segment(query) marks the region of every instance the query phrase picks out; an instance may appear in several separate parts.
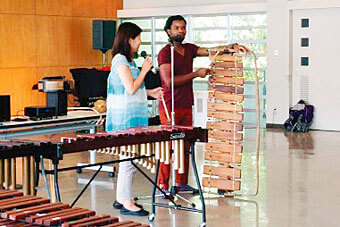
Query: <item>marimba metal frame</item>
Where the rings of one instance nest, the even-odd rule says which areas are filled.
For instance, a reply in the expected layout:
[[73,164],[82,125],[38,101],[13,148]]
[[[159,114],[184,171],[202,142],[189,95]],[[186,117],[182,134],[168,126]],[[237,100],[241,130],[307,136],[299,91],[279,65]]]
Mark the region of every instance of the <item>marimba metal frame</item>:
[[[84,165],[82,166],[74,166],[62,168],[58,168],[60,158],[56,157],[61,157],[59,152],[59,146],[55,156],[49,157],[53,163],[53,170],[39,169],[39,163],[36,164],[37,172],[36,185],[39,181],[39,173],[42,173],[43,177],[46,178],[46,175],[53,174],[54,176],[54,183],[56,200],[60,203],[61,199],[58,181],[58,173],[61,172],[75,170],[79,168],[84,168],[96,166],[99,166],[98,170],[95,172],[91,178],[76,197],[71,205],[72,208],[80,198],[85,191],[95,178],[100,171],[103,165],[114,164],[127,161],[130,161],[135,168],[153,185],[152,202],[152,213],[149,218],[150,223],[154,221],[156,210],[156,206],[160,207],[173,209],[178,210],[183,210],[193,212],[202,213],[202,225],[204,226],[206,222],[206,212],[204,199],[199,177],[197,169],[195,151],[195,141],[190,141],[190,152],[192,164],[196,182],[198,189],[202,207],[201,209],[192,208],[183,206],[178,204],[168,195],[164,192],[158,187],[157,182],[159,171],[160,162],[158,159],[156,168],[155,179],[153,180],[139,167],[133,162],[135,160],[153,157],[155,155],[147,156],[143,156],[133,157],[121,160],[115,160]],[[156,203],[156,188],[174,205],[170,205],[165,203]],[[35,159],[37,163],[39,161],[43,162],[43,157],[40,159]]]
[[[88,182],[77,196],[75,200],[72,202],[71,207],[79,200],[81,196],[92,182],[100,171],[101,171],[102,166],[112,164],[116,164],[121,162],[130,161],[133,163],[134,160],[142,159],[147,158],[154,156],[154,155],[149,156],[143,155],[144,156],[133,157],[125,159],[119,160],[114,160],[103,162],[101,162],[79,166],[79,165],[61,168],[58,168],[59,160],[57,159],[50,160],[53,162],[53,170],[51,170],[39,169],[39,164],[36,164],[36,184],[38,184],[39,180],[39,174],[41,173],[45,179],[47,176],[45,175],[54,175],[54,179],[55,195],[57,201],[60,202],[61,200],[58,179],[58,173],[61,172],[70,171],[75,170],[81,168],[86,168],[95,166],[99,166],[99,167]],[[36,162],[43,162],[43,158],[42,156],[40,160],[36,160]],[[45,185],[46,189],[47,185]]]
[[[58,169],[59,161],[62,160],[64,155],[80,151],[82,149],[98,149],[94,147],[122,146],[131,145],[144,141],[145,137],[149,137],[149,134],[143,134],[139,136],[132,142],[128,135],[122,135],[117,137],[120,138],[119,142],[110,139],[111,143],[104,144],[106,146],[101,146],[100,143],[104,141],[98,138],[99,142],[94,143],[91,141],[87,141],[84,146],[78,144],[85,143],[81,141],[70,145],[69,144],[46,142],[29,142],[28,140],[24,146],[14,147],[8,152],[0,153],[1,159],[6,159],[29,156],[33,156],[36,164],[36,171],[35,186],[38,187],[39,178],[39,174],[42,173],[45,180],[47,174],[53,174],[54,178],[53,182],[55,191],[54,193],[57,201],[61,201],[58,180],[58,173],[61,172],[94,166],[99,166],[127,161],[131,161],[134,165],[133,160],[152,157],[155,155],[142,155],[137,157],[133,157],[121,160],[113,160],[105,162],[101,162],[82,166],[73,166]],[[152,210],[152,214],[148,219],[153,222],[155,215],[155,206],[180,210],[202,213],[202,218],[203,222],[201,226],[206,226],[206,213],[204,200],[196,165],[195,154],[195,150],[194,146],[196,141],[207,142],[207,132],[199,128],[192,128],[192,131],[188,134],[179,130],[169,131],[164,135],[155,136],[148,138],[148,142],[169,141],[180,139],[184,139],[190,142],[191,146],[190,153],[192,156],[192,164],[199,193],[202,205],[202,210],[182,206],[177,204],[170,198],[173,205],[164,204],[155,202],[155,193],[157,188],[160,189],[157,185],[157,181],[159,170],[159,159],[157,162],[156,176],[154,181],[150,178],[146,177],[153,185]],[[51,160],[53,166],[53,170],[40,170],[39,163],[42,162],[44,158]],[[94,179],[99,171],[97,171],[82,190],[77,196],[72,205],[74,205]],[[136,166],[139,171],[145,176],[147,176],[140,168]],[[166,193],[162,193],[166,196]]]
[[[154,186],[152,196],[152,215],[150,215],[149,220],[149,221],[153,222],[155,216],[156,210],[156,206],[173,209],[178,210],[183,210],[193,212],[202,213],[202,222],[201,226],[205,226],[206,224],[206,214],[205,203],[203,195],[203,192],[201,187],[198,173],[197,168],[195,154],[195,141],[190,141],[191,146],[190,150],[191,160],[196,182],[198,189],[201,202],[202,206],[201,210],[194,208],[182,206],[177,204],[164,192],[157,186],[157,182],[159,170],[160,162],[158,159],[157,164],[155,178],[154,183],[153,181]],[[156,197],[156,188],[162,192],[170,201],[173,205],[171,205],[164,203],[156,203],[155,199]]]

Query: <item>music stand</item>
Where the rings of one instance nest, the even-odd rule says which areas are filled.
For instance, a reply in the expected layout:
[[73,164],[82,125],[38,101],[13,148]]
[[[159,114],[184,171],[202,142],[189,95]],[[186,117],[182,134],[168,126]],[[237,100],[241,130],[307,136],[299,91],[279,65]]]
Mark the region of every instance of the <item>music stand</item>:
[[[171,124],[173,128],[175,125],[175,118],[174,91],[174,62],[174,40],[171,40],[171,44],[170,48],[171,52],[171,62],[170,60],[171,66],[171,90],[172,100],[171,106],[172,104],[171,117]],[[170,190],[170,194],[169,196],[177,197],[177,198],[182,200],[186,202],[192,206],[193,207],[197,206],[196,205],[190,201],[180,195],[179,195],[177,186],[176,185],[176,171],[174,167],[174,162],[171,166],[172,170],[172,181],[171,179],[172,185]],[[173,156],[175,155],[174,152],[174,141],[172,141],[172,146]],[[175,158],[171,159],[174,160],[174,159]]]

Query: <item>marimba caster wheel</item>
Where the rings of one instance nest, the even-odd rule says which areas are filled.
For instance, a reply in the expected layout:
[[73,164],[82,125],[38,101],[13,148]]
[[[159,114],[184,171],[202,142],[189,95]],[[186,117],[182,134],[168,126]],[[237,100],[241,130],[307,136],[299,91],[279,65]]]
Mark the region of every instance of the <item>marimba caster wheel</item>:
[[202,223],[201,222],[200,227],[205,227],[206,225],[206,223]]
[[149,221],[152,222],[154,221],[155,217],[154,213],[153,215],[152,213],[148,218]]
[[115,174],[113,173],[115,172],[108,172],[108,176],[109,178],[113,178]]
[[77,168],[79,169],[76,169],[76,173],[81,174],[82,173],[82,169],[81,168]]
[[193,203],[192,202],[192,207],[195,208],[197,206]]

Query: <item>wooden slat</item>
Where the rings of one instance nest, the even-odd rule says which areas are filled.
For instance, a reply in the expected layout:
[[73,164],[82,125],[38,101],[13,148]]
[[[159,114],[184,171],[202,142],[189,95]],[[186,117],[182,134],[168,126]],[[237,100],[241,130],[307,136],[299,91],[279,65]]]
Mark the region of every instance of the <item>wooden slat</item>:
[[47,203],[50,201],[47,199],[32,199],[32,200],[20,202],[14,204],[2,205],[0,207],[1,210],[6,210],[15,208],[23,206],[26,206],[40,204]]
[[244,85],[244,79],[242,78],[234,78],[222,77],[218,77],[212,76],[209,78],[209,82],[212,83],[218,84],[233,85]]
[[[93,221],[101,220],[103,219],[110,218],[110,215],[99,215],[97,216],[87,217],[82,219],[73,221],[65,222],[60,226],[63,227],[75,227],[75,226],[79,227],[79,225],[87,224],[91,223],[93,226]],[[111,217],[111,223],[116,222],[118,222],[119,219],[116,217]]]
[[68,204],[56,203],[47,203],[49,204],[45,204],[36,206],[28,207],[30,208],[21,209],[13,211],[9,211],[1,214],[1,217],[6,218],[13,220],[23,219],[29,216],[30,215],[34,215],[38,213],[41,213],[55,211],[57,210],[69,208],[69,206]]
[[224,70],[216,69],[212,71],[211,74],[215,76],[222,77],[243,77],[243,71],[237,70],[238,71],[232,70]]
[[48,219],[50,217],[55,217],[55,216],[64,214],[73,212],[77,210],[80,211],[84,209],[80,208],[68,208],[66,209],[65,209],[48,214],[50,213],[48,213],[41,215],[32,215],[28,217],[25,218],[25,221],[29,223],[34,223],[39,219]]
[[221,190],[232,191],[240,190],[240,181],[236,181],[223,179],[217,179],[204,177],[202,183],[203,187],[209,187],[216,188]]
[[4,226],[9,227],[30,227],[31,225],[26,224],[22,223],[18,223],[10,220],[1,220],[0,218],[0,226],[2,227],[6,227]]
[[243,134],[239,133],[232,132],[228,132],[216,131],[210,130],[207,137],[212,138],[225,141],[242,141],[243,139]]
[[136,222],[130,221],[124,221],[120,222],[108,225],[104,225],[107,227],[115,227],[129,225],[134,223]]
[[236,101],[240,102],[244,101],[244,97],[243,95],[239,95],[229,94],[221,92],[209,92],[209,98],[212,99],[214,98],[217,99],[225,101]]
[[59,224],[64,221],[67,221],[79,218],[81,218],[89,216],[93,216],[96,214],[95,211],[87,210],[84,209],[84,210],[72,213],[68,213],[63,215],[60,215],[55,217],[51,217],[48,219],[43,221],[43,223],[38,222],[38,224],[43,224],[47,226],[55,226]]
[[242,121],[243,119],[243,114],[227,112],[220,112],[208,110],[208,117],[212,117],[223,120],[227,120]]
[[239,94],[243,94],[244,92],[244,88],[240,86],[225,85],[211,84],[208,89],[210,90],[208,91],[217,91],[229,93]]
[[236,66],[234,62],[214,62],[213,65],[213,67],[218,68],[233,69],[235,69],[235,65],[236,67],[237,68],[243,68],[243,63],[236,63]]
[[[0,205],[1,206],[7,204],[5,205],[10,204],[16,202],[24,201],[32,199],[35,199],[35,197],[30,195],[28,196],[23,196],[10,198],[2,199]],[[41,198],[40,196],[39,199]]]
[[213,109],[219,111],[237,112],[243,112],[243,106],[235,104],[227,103],[223,103],[225,102],[220,103],[208,102],[208,104],[207,108],[209,109]]
[[223,166],[213,166],[205,165],[203,171],[204,174],[216,176],[226,179],[232,177],[230,178],[240,179],[241,177],[241,171],[240,169],[230,168]]
[[233,163],[240,164],[242,160],[242,156],[238,155],[233,155],[226,153],[220,153],[216,152],[206,151],[205,154],[205,158],[203,158],[207,161],[217,161],[225,163]]
[[210,143],[206,143],[205,148],[208,151],[218,151],[224,153],[242,153],[243,151],[243,146],[240,144],[236,143],[230,144],[232,143],[220,142],[208,142]]
[[81,223],[82,224],[73,225],[71,226],[77,227],[81,227],[96,226],[100,226],[108,224],[111,224],[118,221],[118,217],[116,220],[115,218],[115,222],[112,218],[109,217],[105,217],[107,218],[100,218],[100,219],[87,222]]
[[[237,61],[235,62],[240,62],[242,61],[242,57],[240,56],[236,56],[224,54],[225,55],[220,55],[216,56],[214,60],[216,61],[214,62],[218,61],[231,62]],[[211,61],[214,56],[212,55],[208,57]]]
[[12,197],[16,197],[23,196],[23,192],[13,191],[1,191],[0,196],[0,200]]
[[232,131],[230,132],[237,131],[242,131],[243,129],[243,125],[238,123],[232,123],[221,121],[219,122],[208,122],[207,124],[207,128],[210,129],[218,129],[224,131]]

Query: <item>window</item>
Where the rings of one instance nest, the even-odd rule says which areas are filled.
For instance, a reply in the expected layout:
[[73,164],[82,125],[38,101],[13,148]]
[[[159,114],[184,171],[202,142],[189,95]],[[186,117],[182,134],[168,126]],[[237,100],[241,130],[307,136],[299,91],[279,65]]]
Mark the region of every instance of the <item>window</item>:
[[[239,43],[244,45],[255,52],[257,56],[258,74],[260,82],[261,108],[261,126],[265,128],[266,120],[265,108],[266,106],[265,98],[266,88],[265,84],[266,78],[266,70],[267,62],[266,55],[267,21],[267,17],[265,13],[248,13],[246,14],[233,14],[215,15],[193,16],[186,16],[187,28],[186,42],[192,42],[202,47],[211,47],[220,45],[224,45],[232,43]],[[168,38],[163,29],[166,21],[167,17],[150,17],[152,18],[122,19],[123,22],[128,21],[135,23],[143,29],[142,36],[142,44],[139,50],[140,52],[144,50],[153,58],[154,64],[157,69],[157,54],[168,42]],[[245,57],[243,61],[244,63],[244,76],[246,81],[245,90],[245,100],[244,104],[245,112],[245,117],[244,122],[253,125],[256,121],[255,104],[254,79],[255,73],[253,59],[249,57]],[[208,82],[207,78],[198,78],[194,80],[194,91],[207,91],[208,87]],[[210,62],[208,57],[199,57],[194,60],[194,68],[204,67],[208,67]],[[140,66],[143,60],[140,56],[135,62]]]

